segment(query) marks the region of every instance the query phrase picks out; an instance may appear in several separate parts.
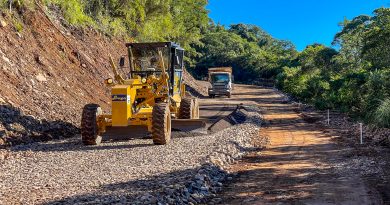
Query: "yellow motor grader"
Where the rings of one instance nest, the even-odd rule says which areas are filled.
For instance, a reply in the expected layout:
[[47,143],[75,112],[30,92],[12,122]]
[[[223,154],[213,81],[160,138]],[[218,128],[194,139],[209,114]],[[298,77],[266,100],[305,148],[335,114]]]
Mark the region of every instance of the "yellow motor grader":
[[[197,98],[186,97],[185,85],[183,82],[183,72],[184,66],[183,62],[184,54],[184,50],[179,45],[172,42],[159,42],[155,43],[127,43],[129,72],[125,78],[119,73],[114,61],[110,58],[111,63],[114,75],[114,79],[110,78],[105,80],[105,84],[111,88],[111,96],[112,104],[111,114],[103,114],[102,110],[98,104],[87,104],[83,109],[81,123],[81,130],[82,142],[86,145],[96,145],[102,142],[102,136],[127,138],[135,136],[140,133],[147,133],[151,134],[154,144],[161,145],[167,144],[171,138],[171,130],[184,128],[185,131],[205,127],[205,122],[199,119],[199,106]],[[122,70],[124,70],[126,59],[122,57],[119,63]]]

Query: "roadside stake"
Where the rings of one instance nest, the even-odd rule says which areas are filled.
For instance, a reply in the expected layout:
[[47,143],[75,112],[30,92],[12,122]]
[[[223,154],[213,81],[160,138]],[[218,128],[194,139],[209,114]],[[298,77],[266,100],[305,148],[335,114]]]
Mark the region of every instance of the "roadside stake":
[[330,122],[330,112],[328,108],[327,113],[327,123],[329,126]]
[[360,127],[360,144],[363,144],[363,123],[359,123]]

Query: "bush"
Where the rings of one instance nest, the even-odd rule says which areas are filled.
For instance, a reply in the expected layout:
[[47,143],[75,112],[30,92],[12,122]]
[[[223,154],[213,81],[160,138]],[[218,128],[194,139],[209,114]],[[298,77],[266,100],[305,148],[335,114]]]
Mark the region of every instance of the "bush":
[[375,112],[374,116],[373,117],[373,122],[379,126],[384,127],[390,128],[390,98],[386,98],[388,99],[383,100],[380,105]]
[[92,19],[92,18],[85,14],[84,10],[84,6],[82,2],[79,0],[45,0],[46,5],[50,5],[50,4],[59,6],[65,19],[69,24],[77,26],[93,26],[95,25],[93,20]]

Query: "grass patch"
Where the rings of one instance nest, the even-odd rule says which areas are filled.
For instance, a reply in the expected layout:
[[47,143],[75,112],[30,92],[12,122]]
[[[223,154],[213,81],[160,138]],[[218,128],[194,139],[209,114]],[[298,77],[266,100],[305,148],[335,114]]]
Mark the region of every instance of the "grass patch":
[[82,2],[78,0],[46,0],[44,1],[45,5],[50,5],[50,4],[58,6],[60,8],[63,15],[66,21],[70,24],[76,26],[81,26],[81,27],[85,26],[89,26],[93,27],[94,23],[93,19],[84,13],[84,6]]
[[388,99],[383,100],[380,105],[375,112],[373,119],[374,123],[382,127],[385,127],[390,128],[390,98],[386,98]]
[[16,17],[12,17],[12,22],[17,32],[21,33],[23,30],[24,26],[22,22],[17,18]]

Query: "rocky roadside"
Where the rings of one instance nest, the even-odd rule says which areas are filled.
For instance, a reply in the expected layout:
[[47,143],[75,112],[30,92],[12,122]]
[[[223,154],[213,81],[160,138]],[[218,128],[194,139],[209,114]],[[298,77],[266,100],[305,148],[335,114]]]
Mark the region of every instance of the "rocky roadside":
[[55,139],[59,139],[73,137],[74,135],[79,133],[79,129],[77,127],[70,123],[58,120],[56,121],[49,121],[42,119],[36,117],[31,115],[24,115],[23,110],[4,104],[0,104],[0,149],[8,147],[14,145],[25,143],[30,143],[40,141],[46,141]]
[[[258,113],[247,116],[248,118],[244,124],[237,127],[233,127],[215,134],[225,136],[224,142],[217,146],[211,154],[205,160],[206,164],[197,169],[196,173],[189,182],[184,185],[174,185],[164,188],[163,192],[159,193],[154,196],[150,194],[141,196],[135,204],[186,204],[198,204],[200,203],[215,204],[221,203],[222,199],[216,197],[218,192],[222,190],[224,182],[232,180],[236,173],[229,173],[224,169],[228,166],[234,163],[246,153],[257,148],[258,144],[255,147],[254,142],[258,140],[259,136],[260,126],[262,121],[259,115],[259,110],[254,107],[246,107],[247,110],[255,111]],[[234,136],[228,135],[233,134]]]

